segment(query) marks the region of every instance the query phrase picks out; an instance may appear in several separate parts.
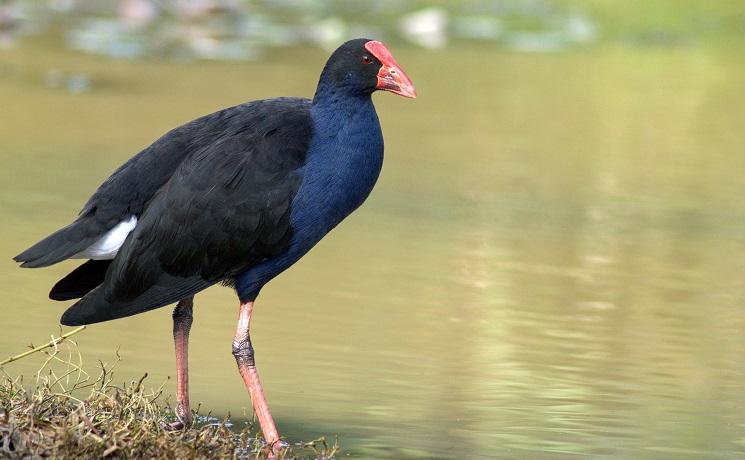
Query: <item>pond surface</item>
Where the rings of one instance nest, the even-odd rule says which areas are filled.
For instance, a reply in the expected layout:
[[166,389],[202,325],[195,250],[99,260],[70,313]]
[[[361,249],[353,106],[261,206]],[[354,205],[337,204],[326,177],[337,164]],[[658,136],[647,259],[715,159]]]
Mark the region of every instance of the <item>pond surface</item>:
[[[386,139],[386,161],[380,183],[366,204],[293,268],[267,286],[258,300],[252,331],[259,369],[281,433],[292,441],[337,433],[348,458],[531,459],[596,458],[741,458],[745,452],[745,58],[734,48],[641,49],[608,46],[589,51],[551,55],[527,55],[476,49],[441,51],[395,50],[397,58],[418,86],[416,102],[381,93],[375,97]],[[168,129],[203,114],[247,100],[278,95],[312,95],[325,54],[315,50],[281,51],[268,62],[253,64],[122,62],[58,51],[34,43],[0,53],[0,271],[4,304],[0,312],[0,359],[48,339],[66,305],[46,300],[50,285],[77,265],[73,261],[43,270],[19,270],[9,258],[72,219],[90,194],[117,166]],[[215,287],[197,297],[191,344],[192,403],[215,413],[241,416],[251,408],[230,351],[238,304],[230,289]],[[170,309],[92,326],[77,337],[86,362],[111,361],[117,348],[123,358],[117,376],[123,381],[148,373],[151,384],[175,392]],[[30,358],[7,368],[10,373],[33,372],[40,362]],[[83,86],[58,84],[68,77],[82,77]]]

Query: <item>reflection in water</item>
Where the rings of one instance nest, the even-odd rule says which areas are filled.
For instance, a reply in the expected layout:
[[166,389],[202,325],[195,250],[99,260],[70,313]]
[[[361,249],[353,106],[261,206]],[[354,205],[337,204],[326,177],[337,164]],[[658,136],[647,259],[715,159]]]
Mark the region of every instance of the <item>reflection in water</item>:
[[[673,53],[609,48],[588,53],[538,57],[467,50],[441,52],[437,60],[419,52],[399,52],[423,94],[414,105],[376,96],[388,148],[383,177],[370,201],[304,261],[267,287],[257,303],[255,326],[257,358],[280,429],[292,440],[336,433],[353,458],[704,458],[737,458],[744,454],[745,323],[743,319],[745,235],[745,182],[740,122],[745,118],[745,68],[726,52],[689,49]],[[5,280],[0,357],[54,332],[62,307],[43,298],[47,288],[73,265],[33,271],[14,268],[9,257],[69,219],[99,181],[136,150],[173,125],[222,106],[271,94],[309,94],[315,82],[321,52],[298,53],[271,63],[230,66],[222,64],[105,63],[76,55],[43,56],[34,48],[6,56],[30,74],[44,75],[44,65],[88,72],[101,88],[78,96],[10,79],[0,80],[0,100],[12,101],[1,122],[0,211],[3,217],[0,269]],[[191,360],[194,401],[218,413],[242,414],[248,403],[229,351],[237,304],[230,290],[215,288],[197,297]],[[90,327],[79,340],[91,363],[122,347],[121,380],[149,372],[155,385],[174,373],[168,310]],[[29,372],[37,363],[20,361],[12,371]]]

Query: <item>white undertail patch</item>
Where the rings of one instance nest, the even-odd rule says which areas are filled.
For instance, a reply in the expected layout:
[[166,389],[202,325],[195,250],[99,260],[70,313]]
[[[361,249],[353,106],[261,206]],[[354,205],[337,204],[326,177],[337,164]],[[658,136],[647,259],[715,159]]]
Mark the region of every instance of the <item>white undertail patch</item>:
[[137,226],[137,217],[132,215],[129,220],[121,222],[105,234],[89,247],[73,256],[71,258],[79,258],[99,260],[104,260],[113,259],[129,234]]

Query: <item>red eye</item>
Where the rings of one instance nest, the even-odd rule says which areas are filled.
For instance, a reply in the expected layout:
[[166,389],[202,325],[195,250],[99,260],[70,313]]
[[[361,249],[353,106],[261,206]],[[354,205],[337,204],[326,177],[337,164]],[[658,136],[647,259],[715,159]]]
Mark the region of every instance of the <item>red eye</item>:
[[364,55],[362,58],[362,63],[365,64],[371,64],[373,61],[371,57],[367,55]]

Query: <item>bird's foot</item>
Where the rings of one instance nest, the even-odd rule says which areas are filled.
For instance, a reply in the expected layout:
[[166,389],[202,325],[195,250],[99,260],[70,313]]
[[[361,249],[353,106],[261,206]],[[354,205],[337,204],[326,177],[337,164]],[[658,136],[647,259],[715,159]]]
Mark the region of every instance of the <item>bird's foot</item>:
[[180,431],[186,428],[186,425],[182,422],[179,420],[170,423],[162,422],[161,423],[161,428],[165,431]]
[[161,422],[161,428],[165,431],[180,431],[190,427],[192,424],[192,415],[189,409],[185,408],[181,403],[176,407],[175,414],[177,419],[173,422],[169,423]]
[[176,409],[174,412],[176,416],[176,421],[169,423],[162,422],[159,426],[165,431],[180,431],[190,427],[192,422],[191,411],[187,405],[181,402],[176,405]]
[[262,441],[268,460],[272,460],[277,458],[281,458],[281,454],[285,449],[289,448],[290,444],[285,441],[280,439],[273,442],[274,443],[269,443],[262,439]]

